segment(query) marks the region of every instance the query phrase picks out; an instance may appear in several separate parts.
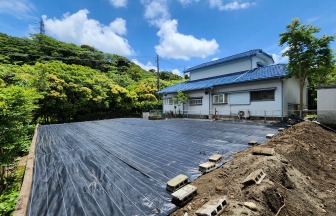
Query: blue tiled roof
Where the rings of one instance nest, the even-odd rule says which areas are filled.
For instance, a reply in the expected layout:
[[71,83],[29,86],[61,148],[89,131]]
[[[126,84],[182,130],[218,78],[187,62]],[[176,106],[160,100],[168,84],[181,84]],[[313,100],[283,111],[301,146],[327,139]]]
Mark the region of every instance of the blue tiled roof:
[[264,67],[258,68],[252,70],[235,73],[204,79],[179,83],[175,85],[165,88],[158,92],[161,94],[172,93],[180,91],[184,92],[185,91],[190,91],[210,88],[218,86],[239,83],[254,81],[260,80],[280,78],[286,76],[287,70],[285,64],[275,64],[277,65],[272,65]]
[[252,50],[238,54],[223,58],[213,61],[204,63],[187,69],[187,70],[183,71],[186,72],[184,73],[191,72],[198,69],[216,65],[219,64],[228,62],[244,58],[254,56],[258,54],[263,54],[268,57],[274,62],[272,57],[268,54],[264,52],[260,49],[254,49],[256,50]]

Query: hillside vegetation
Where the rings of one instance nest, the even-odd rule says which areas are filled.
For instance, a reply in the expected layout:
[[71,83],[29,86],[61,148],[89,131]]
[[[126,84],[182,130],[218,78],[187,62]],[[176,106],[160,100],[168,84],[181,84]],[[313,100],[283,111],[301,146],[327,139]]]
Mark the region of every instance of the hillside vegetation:
[[[100,119],[117,117],[140,116],[143,111],[148,111],[152,109],[161,109],[162,103],[157,96],[157,73],[153,71],[146,71],[124,57],[112,54],[104,53],[88,45],[78,46],[61,42],[44,35],[33,35],[29,38],[19,38],[0,33],[0,155],[0,215],[7,215],[12,211],[15,204],[21,179],[15,169],[15,158],[24,154],[28,148],[35,123],[47,124]],[[183,81],[182,77],[168,72],[160,72],[160,84],[161,88]]]

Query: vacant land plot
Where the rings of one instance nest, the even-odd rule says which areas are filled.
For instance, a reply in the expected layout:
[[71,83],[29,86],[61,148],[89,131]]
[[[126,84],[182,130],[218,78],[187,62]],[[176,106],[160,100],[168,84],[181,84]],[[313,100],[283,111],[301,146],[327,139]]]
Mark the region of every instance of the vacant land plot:
[[248,141],[253,140],[264,142],[266,133],[276,133],[277,129],[269,125],[248,123],[230,123],[190,120],[171,120],[151,121],[139,119],[116,119],[110,120],[40,126],[38,132],[34,175],[30,202],[27,215],[167,215],[176,209],[175,205],[171,204],[171,194],[165,191],[166,182],[178,174],[184,173],[192,180],[202,175],[198,170],[199,164],[208,160],[209,156],[215,153],[223,154],[226,161],[234,152],[241,151],[248,147]]

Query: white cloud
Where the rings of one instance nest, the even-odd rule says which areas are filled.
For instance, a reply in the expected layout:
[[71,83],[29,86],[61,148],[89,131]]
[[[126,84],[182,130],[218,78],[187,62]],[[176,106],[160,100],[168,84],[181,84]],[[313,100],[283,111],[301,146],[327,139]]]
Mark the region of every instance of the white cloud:
[[223,0],[209,0],[210,7],[212,8],[216,8],[221,11],[238,10],[242,9],[246,9],[254,5],[256,3],[246,2],[242,2],[239,0],[235,0],[228,2],[223,2]]
[[215,39],[210,40],[210,41],[203,38],[199,39],[196,38],[192,35],[186,35],[182,34],[177,31],[177,24],[178,26],[177,20],[169,20],[162,24],[161,28],[157,34],[160,39],[160,44],[155,47],[157,54],[162,57],[178,59],[188,60],[192,57],[200,57],[204,58],[215,53],[219,47]]
[[288,45],[287,47],[285,47],[282,51],[281,49],[280,54],[272,54],[272,56],[276,64],[281,63],[288,63],[289,59],[288,56],[283,56],[281,55],[289,49]]
[[126,21],[120,17],[116,19],[107,26],[102,24],[98,21],[93,19],[88,18],[89,11],[85,9],[84,10],[80,10],[76,13],[72,14],[64,14],[62,19],[52,18],[54,19],[49,19],[44,15],[43,17],[45,24],[46,31],[60,40],[67,42],[74,43],[79,45],[86,44],[93,46],[98,49],[105,52],[122,55],[130,55],[134,54],[134,52],[128,43],[128,42],[125,38],[121,37],[126,34]]
[[136,59],[132,59],[131,61],[139,66],[143,69],[149,71],[150,69],[154,69],[156,71],[157,68],[150,62],[148,62],[145,64],[144,64],[140,62]]
[[160,27],[162,24],[163,23],[170,18],[170,14],[168,9],[167,0],[143,0],[140,2],[144,5],[145,9],[145,15],[144,13],[145,18],[149,21],[151,25],[153,25],[157,27]]
[[0,0],[0,14],[8,14],[20,19],[23,19],[31,16],[28,15],[34,10],[35,10],[35,6],[28,0]]
[[216,57],[211,60],[211,61],[215,61],[219,59],[220,58]]
[[127,0],[109,0],[110,4],[116,8],[125,7],[127,6]]
[[184,6],[186,6],[195,2],[199,2],[201,0],[178,0],[178,2],[179,2]]
[[180,76],[184,77],[184,73],[182,72],[178,69],[175,69],[171,70],[172,73]]

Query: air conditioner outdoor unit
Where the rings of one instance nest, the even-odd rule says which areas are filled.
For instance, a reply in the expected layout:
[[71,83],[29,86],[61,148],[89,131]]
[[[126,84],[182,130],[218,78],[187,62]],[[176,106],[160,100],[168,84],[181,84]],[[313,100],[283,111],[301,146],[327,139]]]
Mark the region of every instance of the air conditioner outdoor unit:
[[248,110],[240,110],[238,113],[238,117],[239,119],[244,118],[246,119],[250,117],[250,111]]

